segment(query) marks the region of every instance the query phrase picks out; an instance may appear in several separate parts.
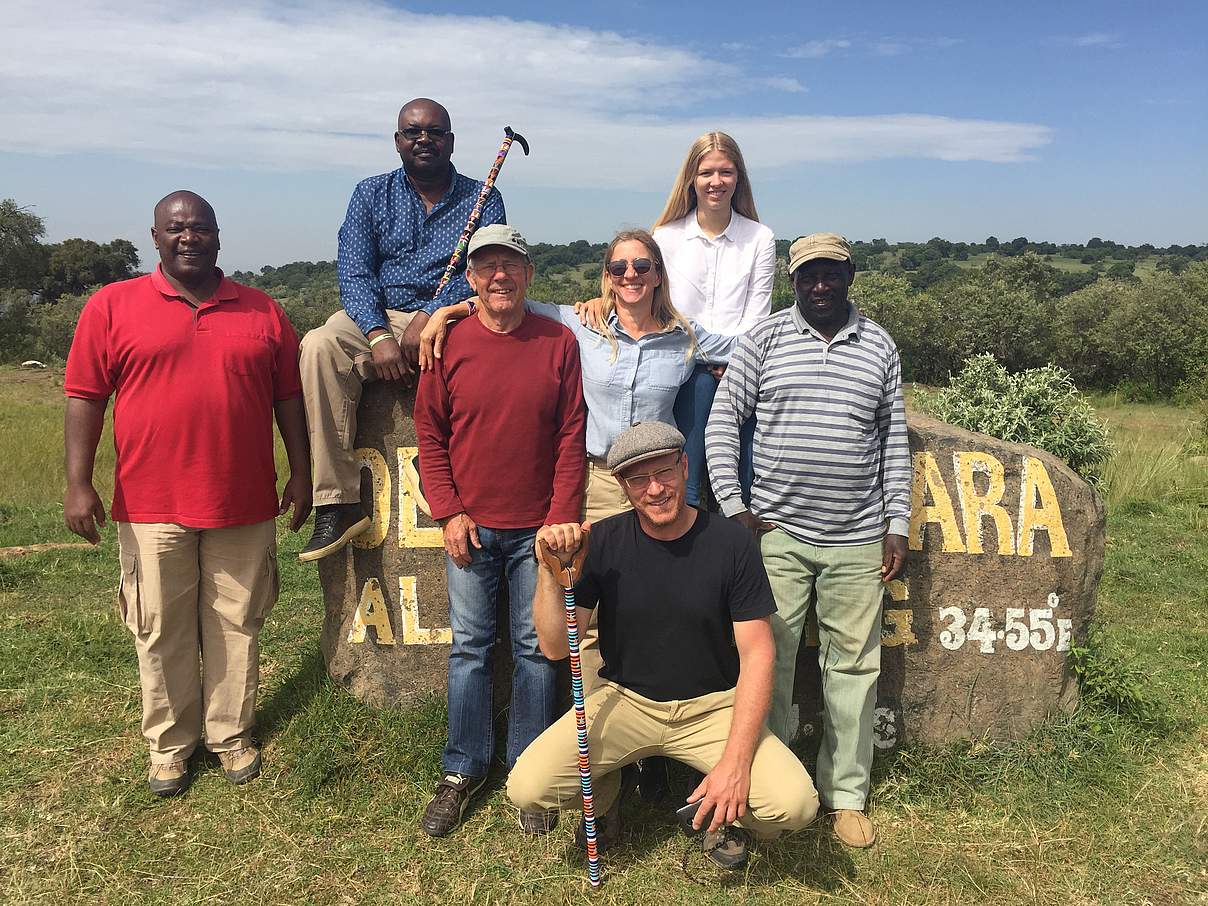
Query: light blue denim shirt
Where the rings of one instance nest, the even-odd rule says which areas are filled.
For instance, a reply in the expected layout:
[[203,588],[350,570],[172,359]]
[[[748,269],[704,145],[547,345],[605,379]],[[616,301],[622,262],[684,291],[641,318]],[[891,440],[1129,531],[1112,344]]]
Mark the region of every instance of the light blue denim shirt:
[[658,421],[675,426],[673,408],[680,386],[690,378],[697,363],[726,364],[739,337],[710,333],[695,322],[691,322],[697,341],[695,355],[686,358],[691,339],[680,325],[664,333],[648,334],[638,339],[631,338],[619,323],[615,311],[610,315],[609,321],[617,341],[616,359],[612,361],[612,347],[606,337],[581,323],[571,307],[526,300],[528,311],[560,322],[573,332],[579,344],[585,402],[588,410],[586,445],[589,456],[603,457],[619,435],[632,425],[642,421]]

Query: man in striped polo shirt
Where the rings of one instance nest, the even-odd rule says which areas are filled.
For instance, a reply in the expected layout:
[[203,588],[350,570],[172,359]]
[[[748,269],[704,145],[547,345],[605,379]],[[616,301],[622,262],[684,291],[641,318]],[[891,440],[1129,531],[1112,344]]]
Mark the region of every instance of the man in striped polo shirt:
[[[761,535],[761,550],[779,610],[771,622],[778,652],[768,728],[787,743],[792,735],[791,703],[797,651],[810,606],[815,605],[819,633],[825,724],[816,775],[819,798],[834,812],[835,833],[847,846],[868,847],[876,840],[873,826],[864,814],[873,750],[872,725],[879,669],[882,583],[898,577],[905,562],[910,511],[911,471],[898,353],[891,337],[847,300],[855,271],[848,242],[836,234],[820,233],[798,239],[791,245],[789,268],[797,304],[762,320],[739,343],[713,403],[706,433],[709,473],[723,512]],[[743,504],[738,474],[739,427],[754,413],[757,425],[753,454],[755,476],[749,511]]]

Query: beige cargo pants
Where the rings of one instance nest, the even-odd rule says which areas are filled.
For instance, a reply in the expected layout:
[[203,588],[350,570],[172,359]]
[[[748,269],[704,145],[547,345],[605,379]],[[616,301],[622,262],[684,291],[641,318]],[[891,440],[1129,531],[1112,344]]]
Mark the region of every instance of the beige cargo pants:
[[[354,446],[357,428],[357,412],[364,382],[376,380],[368,341],[354,321],[342,310],[330,316],[325,324],[306,333],[301,341],[300,367],[313,466],[312,481],[314,506],[360,502],[360,471],[356,461]],[[387,309],[386,313],[392,333],[400,341],[415,313]]]
[[119,604],[122,619],[135,638],[142,693],[142,731],[149,744],[151,763],[160,764],[187,759],[204,736],[206,748],[216,753],[238,749],[251,743],[258,679],[258,634],[279,593],[274,520],[231,528],[194,529],[166,523],[118,523],[121,569]]

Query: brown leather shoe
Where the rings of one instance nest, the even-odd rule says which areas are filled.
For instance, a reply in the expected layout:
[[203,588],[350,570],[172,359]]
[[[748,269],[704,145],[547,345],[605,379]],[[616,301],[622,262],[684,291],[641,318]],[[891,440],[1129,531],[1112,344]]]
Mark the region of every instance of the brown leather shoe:
[[833,826],[836,837],[845,845],[852,848],[869,848],[876,842],[876,833],[872,823],[862,811],[847,809],[838,809],[833,814]]

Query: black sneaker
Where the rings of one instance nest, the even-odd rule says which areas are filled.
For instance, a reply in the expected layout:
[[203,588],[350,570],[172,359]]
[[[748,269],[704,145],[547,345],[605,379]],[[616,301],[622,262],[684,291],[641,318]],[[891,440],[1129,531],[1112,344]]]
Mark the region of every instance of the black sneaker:
[[[618,841],[621,830],[620,797],[608,813],[603,815],[596,815],[595,820],[596,840],[598,853],[604,853]],[[582,852],[587,850],[586,821],[582,817],[575,831],[575,844]]]
[[558,820],[558,809],[535,809],[531,810],[521,809],[518,814],[518,821],[521,831],[528,835],[545,835],[549,833],[556,827]]
[[705,855],[721,868],[728,870],[738,870],[746,865],[748,857],[746,832],[739,828],[723,824],[716,833],[704,832],[702,840],[702,848]]
[[471,798],[485,783],[485,777],[472,777],[455,773],[448,773],[438,782],[435,794],[428,804],[421,825],[423,830],[431,836],[437,837],[446,835],[459,825]]
[[299,561],[307,562],[320,559],[340,550],[350,541],[369,528],[371,521],[365,514],[360,503],[319,506],[315,508],[315,525],[312,537],[299,554]]

